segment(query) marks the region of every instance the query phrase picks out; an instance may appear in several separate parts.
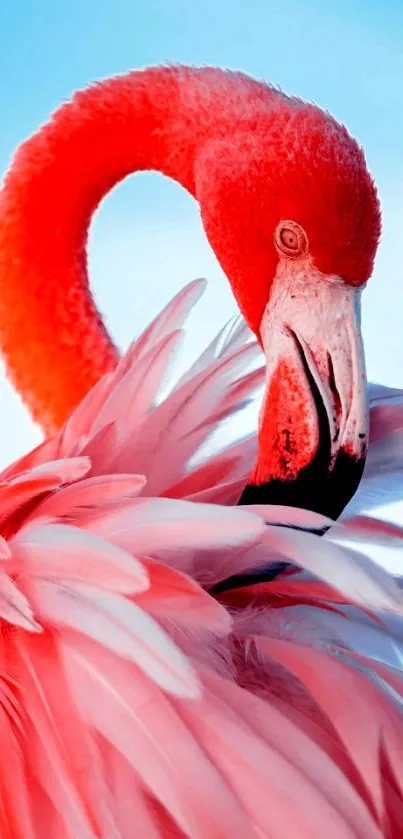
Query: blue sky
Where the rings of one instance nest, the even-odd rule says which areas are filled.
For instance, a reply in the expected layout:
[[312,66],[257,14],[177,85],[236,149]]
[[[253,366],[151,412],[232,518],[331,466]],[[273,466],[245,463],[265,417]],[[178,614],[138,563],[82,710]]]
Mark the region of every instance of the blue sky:
[[[202,0],[130,0],[15,0],[14,4],[3,4],[0,13],[0,107],[2,115],[0,138],[0,169],[4,171],[16,145],[42,123],[56,106],[90,81],[140,66],[167,61],[214,64],[240,69],[274,82],[329,109],[348,126],[364,146],[380,191],[384,214],[384,234],[374,276],[363,300],[363,325],[370,378],[403,387],[403,278],[402,255],[403,211],[403,5],[400,0],[343,2],[272,2],[268,0]],[[206,276],[210,283],[207,296],[192,319],[192,348],[200,348],[235,310],[230,291],[204,239],[195,203],[175,185],[151,174],[128,179],[105,200],[93,223],[90,245],[91,283],[113,334],[123,348],[180,286],[197,276]],[[29,447],[39,436],[4,378],[0,380],[0,439],[8,441],[0,453],[0,464]]]

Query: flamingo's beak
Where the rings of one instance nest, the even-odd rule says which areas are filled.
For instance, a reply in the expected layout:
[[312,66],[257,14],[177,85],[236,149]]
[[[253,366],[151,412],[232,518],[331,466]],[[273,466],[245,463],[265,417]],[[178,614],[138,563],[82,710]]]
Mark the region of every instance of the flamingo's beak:
[[277,276],[261,324],[261,336],[267,363],[266,391],[260,418],[258,459],[249,485],[244,492],[241,503],[273,503],[304,507],[337,518],[357,489],[364,466],[367,448],[369,424],[364,356],[360,328],[360,293],[337,278],[324,276],[311,267],[309,271],[292,274],[286,271]]

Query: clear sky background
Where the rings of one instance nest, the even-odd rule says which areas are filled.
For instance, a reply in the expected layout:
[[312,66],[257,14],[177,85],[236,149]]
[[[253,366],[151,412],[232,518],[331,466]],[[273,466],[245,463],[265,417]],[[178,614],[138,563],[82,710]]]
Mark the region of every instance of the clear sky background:
[[[363,145],[378,185],[383,206],[384,233],[374,275],[363,299],[363,325],[370,378],[403,388],[403,4],[401,0],[341,2],[247,0],[99,0],[16,0],[0,5],[0,169],[3,173],[17,144],[36,129],[62,101],[88,82],[137,67],[168,61],[217,65],[242,69],[324,106],[349,127]],[[113,335],[123,349],[177,289],[196,276],[205,276],[211,283],[191,322],[192,351],[202,346],[236,310],[226,282],[204,238],[195,202],[179,188],[156,174],[145,174],[126,180],[101,205],[91,231],[90,260],[92,286]],[[0,381],[0,465],[28,448],[41,437],[3,376]]]

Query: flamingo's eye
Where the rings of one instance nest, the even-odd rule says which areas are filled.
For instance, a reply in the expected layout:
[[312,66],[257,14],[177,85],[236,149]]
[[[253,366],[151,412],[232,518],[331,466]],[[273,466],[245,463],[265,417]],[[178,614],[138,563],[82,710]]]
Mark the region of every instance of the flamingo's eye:
[[308,245],[307,238],[305,232],[301,226],[295,222],[291,221],[282,221],[276,228],[274,239],[277,250],[283,254],[290,257],[297,257],[306,253]]

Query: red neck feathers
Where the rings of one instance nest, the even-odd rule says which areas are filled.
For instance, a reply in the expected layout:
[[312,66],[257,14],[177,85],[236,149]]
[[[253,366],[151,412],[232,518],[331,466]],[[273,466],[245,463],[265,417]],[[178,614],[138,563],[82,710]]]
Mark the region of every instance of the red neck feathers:
[[[51,121],[19,149],[0,196],[0,340],[9,375],[35,419],[47,434],[53,433],[99,378],[117,364],[118,352],[107,333],[88,288],[86,244],[92,214],[105,194],[130,173],[141,170],[156,170],[176,180],[190,192],[195,194],[194,169],[196,152],[217,127],[217,112],[225,112],[232,118],[226,86],[236,91],[234,77],[220,71],[179,68],[152,68],[100,83],[74,96],[73,100],[55,113]],[[238,81],[252,90],[258,86],[255,82],[240,76]]]

